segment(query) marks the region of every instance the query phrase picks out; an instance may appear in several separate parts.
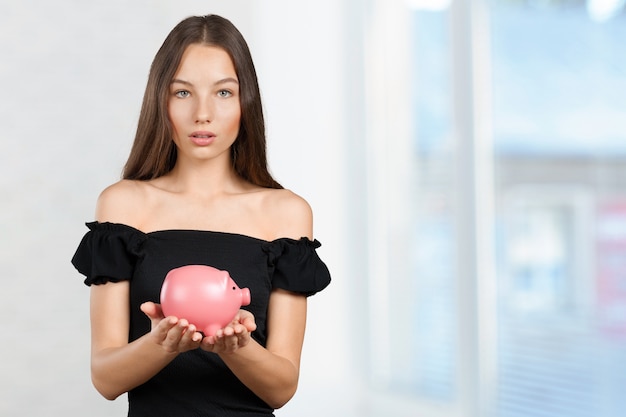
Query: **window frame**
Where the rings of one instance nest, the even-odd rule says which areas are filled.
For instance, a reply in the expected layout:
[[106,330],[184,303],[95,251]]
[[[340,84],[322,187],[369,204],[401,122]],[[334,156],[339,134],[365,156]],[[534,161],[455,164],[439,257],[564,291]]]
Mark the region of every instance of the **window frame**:
[[383,411],[397,415],[420,413],[424,415],[454,417],[488,415],[493,407],[496,383],[496,296],[493,245],[493,224],[494,202],[492,141],[489,120],[490,86],[489,72],[489,41],[487,8],[484,0],[453,0],[448,8],[451,45],[451,94],[456,160],[455,185],[458,191],[455,203],[456,251],[455,270],[464,272],[462,280],[456,273],[457,344],[454,358],[458,366],[454,383],[456,394],[454,401],[444,404],[417,399],[392,391],[390,360],[397,337],[391,333],[390,279],[379,279],[391,276],[387,244],[393,236],[394,226],[411,214],[394,209],[406,206],[401,192],[411,171],[410,151],[411,121],[410,89],[406,88],[410,75],[409,17],[412,12],[407,2],[400,0],[374,0],[368,3],[365,42],[365,86],[364,99],[367,197],[363,205],[367,211],[368,232],[367,236],[368,282],[369,381],[373,391],[368,400],[372,417]]

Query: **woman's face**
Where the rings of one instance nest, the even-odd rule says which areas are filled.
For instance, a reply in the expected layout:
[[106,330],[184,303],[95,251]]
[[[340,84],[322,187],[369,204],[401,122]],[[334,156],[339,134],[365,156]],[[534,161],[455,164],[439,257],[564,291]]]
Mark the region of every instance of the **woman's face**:
[[230,158],[229,149],[236,139],[239,131],[241,112],[238,80],[233,63],[228,54],[221,48],[193,43],[185,50],[178,69],[170,85],[168,104],[168,114],[174,130],[174,141],[178,149],[178,158],[197,159]]

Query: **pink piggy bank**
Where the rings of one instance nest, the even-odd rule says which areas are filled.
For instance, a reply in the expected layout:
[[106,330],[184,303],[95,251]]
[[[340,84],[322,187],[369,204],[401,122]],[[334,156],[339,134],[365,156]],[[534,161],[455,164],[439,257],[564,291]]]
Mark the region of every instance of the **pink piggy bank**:
[[204,265],[188,265],[173,269],[167,274],[161,289],[160,298],[164,316],[174,316],[185,319],[196,326],[205,336],[214,335],[216,331],[224,327],[233,320],[241,306],[250,305],[250,292],[248,288],[240,289],[230,276],[228,272]]

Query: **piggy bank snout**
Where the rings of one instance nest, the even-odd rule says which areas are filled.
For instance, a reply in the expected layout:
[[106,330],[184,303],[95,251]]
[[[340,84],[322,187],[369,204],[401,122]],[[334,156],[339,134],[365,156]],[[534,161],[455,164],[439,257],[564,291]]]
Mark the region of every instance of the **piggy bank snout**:
[[241,306],[246,306],[250,304],[251,300],[250,290],[247,288],[242,288],[241,291]]

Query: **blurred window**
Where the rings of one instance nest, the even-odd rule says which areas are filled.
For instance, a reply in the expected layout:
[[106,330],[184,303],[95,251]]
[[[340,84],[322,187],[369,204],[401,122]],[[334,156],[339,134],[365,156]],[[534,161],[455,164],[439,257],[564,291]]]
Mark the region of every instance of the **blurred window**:
[[612,417],[625,414],[626,398],[620,393],[625,385],[626,329],[626,264],[616,259],[626,259],[626,231],[624,227],[626,196],[626,57],[623,51],[623,41],[626,37],[626,16],[622,1],[526,1],[496,0],[490,9],[491,33],[493,124],[497,233],[498,335],[497,402],[494,408],[498,417],[561,417]]
[[[414,134],[411,141],[412,193],[405,199],[413,214],[406,235],[389,234],[390,332],[398,335],[410,324],[411,332],[401,345],[391,344],[388,383],[390,391],[410,394],[417,402],[441,405],[440,411],[431,411],[429,416],[474,415],[458,409],[472,402],[482,417],[618,417],[626,410],[626,262],[626,53],[622,50],[626,34],[626,14],[623,0],[494,0],[487,2],[464,0],[468,22],[478,15],[488,26],[472,28],[489,34],[474,39],[469,63],[461,55],[450,2],[414,0],[410,23],[413,56],[411,86]],[[468,77],[469,89],[489,99],[465,111],[473,126],[487,126],[487,130],[475,129],[474,155],[465,152],[464,137],[458,130],[458,76],[464,69],[481,72]],[[482,259],[463,238],[470,235],[479,247],[486,233],[493,234],[489,248],[493,255]],[[459,167],[470,165],[476,170],[492,169],[490,176],[471,178],[468,192]],[[478,310],[493,311],[495,317],[465,315],[462,305],[470,298]],[[464,290],[468,282],[475,284],[489,279],[496,293],[493,298],[476,286],[475,293]],[[464,217],[463,211],[492,204],[493,210]],[[461,262],[465,252],[474,258],[474,271]],[[466,327],[475,332],[475,340],[462,340]],[[493,331],[483,331],[487,320],[495,319]],[[480,278],[477,271],[492,269],[494,273]],[[487,169],[478,162],[483,156],[491,162]],[[486,87],[475,80],[488,76]],[[393,206],[387,210],[390,219],[395,215]],[[494,264],[484,269],[484,259]],[[481,221],[490,223],[483,230]]]

